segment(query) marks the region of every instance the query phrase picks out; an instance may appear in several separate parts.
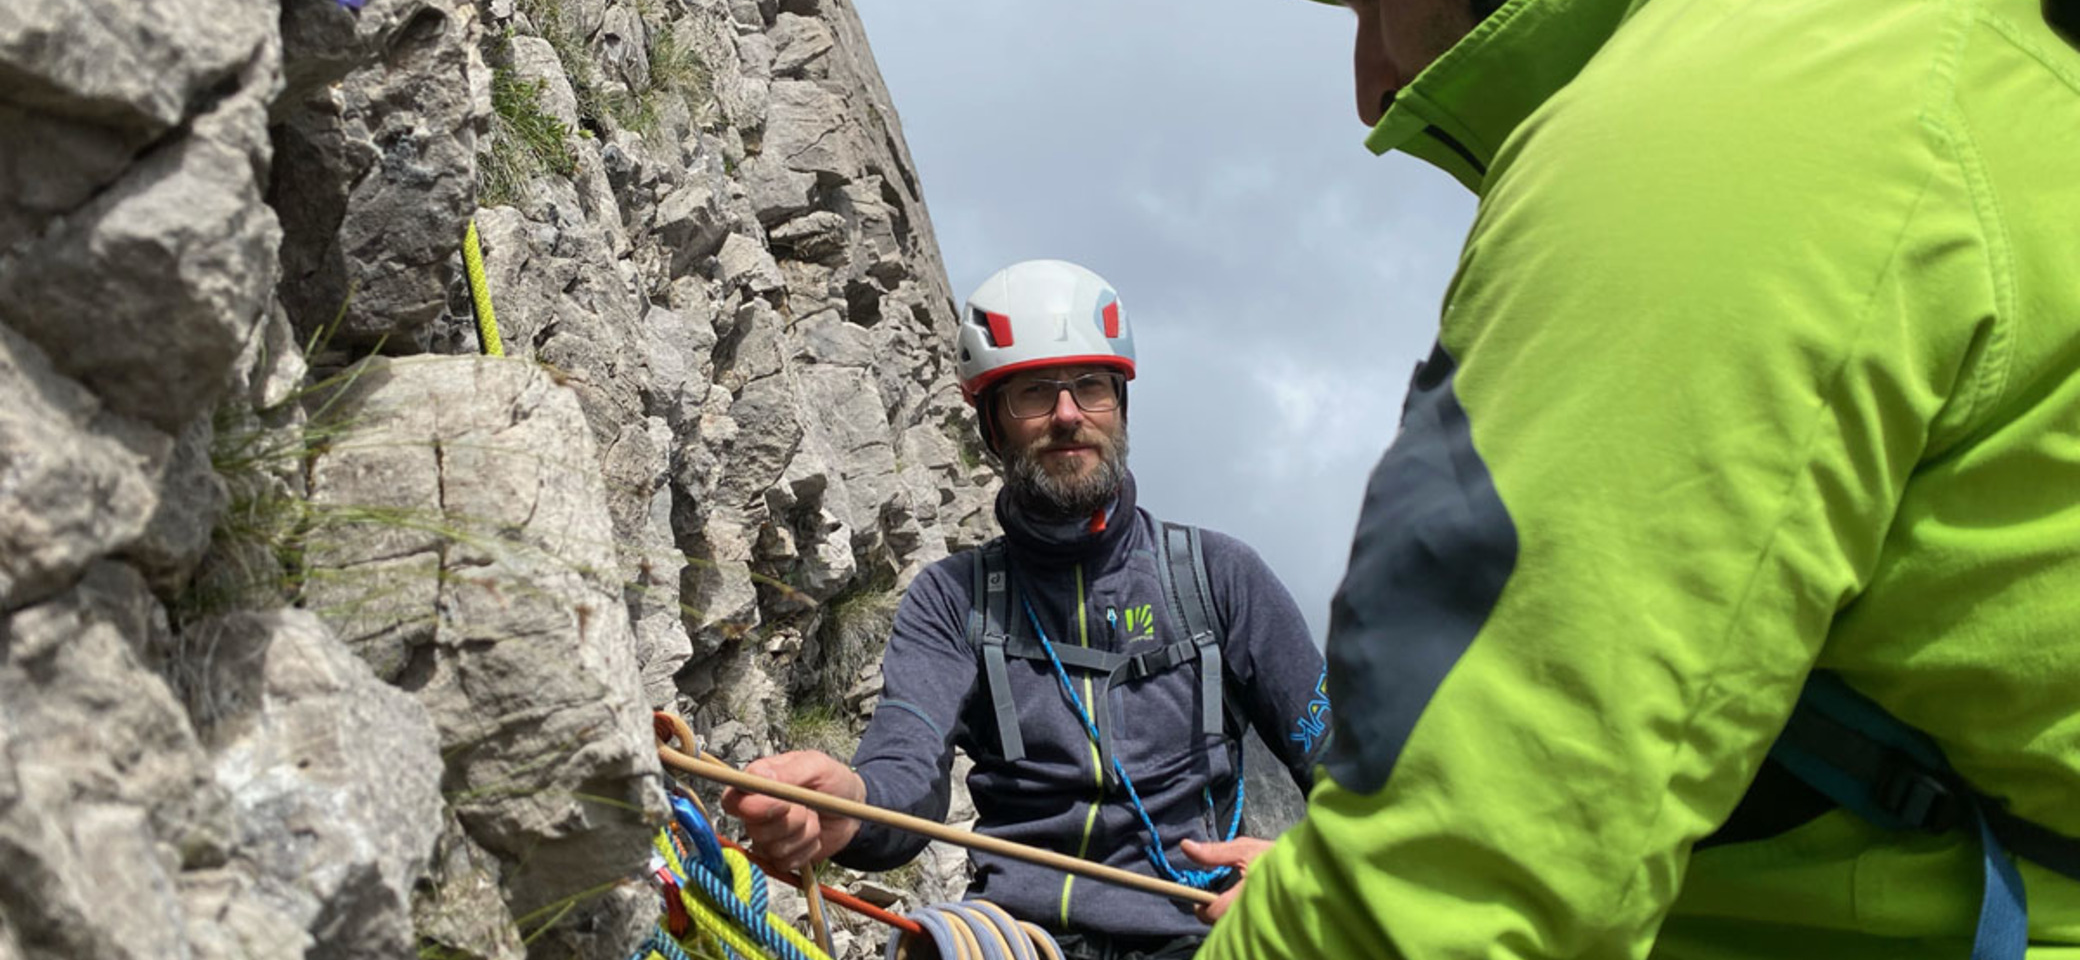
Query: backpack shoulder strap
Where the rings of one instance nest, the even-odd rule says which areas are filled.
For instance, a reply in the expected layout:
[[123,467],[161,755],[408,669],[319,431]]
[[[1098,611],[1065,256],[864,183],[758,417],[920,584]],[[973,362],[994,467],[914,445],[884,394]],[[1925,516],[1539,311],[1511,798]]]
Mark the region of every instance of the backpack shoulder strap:
[[1219,735],[1223,729],[1223,687],[1222,630],[1212,603],[1198,527],[1163,521],[1157,540],[1157,559],[1162,569],[1167,602],[1183,627],[1200,660],[1202,728],[1208,735]]
[[979,649],[1005,762],[1017,762],[1025,756],[1017,709],[1011,692],[1005,652],[1010,636],[1010,614],[1013,607],[1011,579],[1004,542],[998,538],[978,548],[971,587],[971,609],[968,621],[968,637],[970,645]]

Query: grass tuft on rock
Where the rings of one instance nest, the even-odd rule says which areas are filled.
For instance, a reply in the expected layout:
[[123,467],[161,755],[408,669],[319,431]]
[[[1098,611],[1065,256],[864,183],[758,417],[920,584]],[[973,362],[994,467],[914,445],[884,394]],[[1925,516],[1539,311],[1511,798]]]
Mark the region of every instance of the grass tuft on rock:
[[487,156],[480,165],[479,204],[485,208],[508,204],[519,199],[527,181],[550,172],[565,176],[575,172],[577,160],[568,142],[570,132],[562,122],[547,114],[540,105],[544,81],[523,79],[510,70],[502,67],[493,69],[492,88],[493,114]]
[[651,25],[647,23],[649,74],[647,85],[628,99],[632,101],[617,116],[631,130],[648,137],[657,133],[672,102],[685,106],[689,119],[699,116],[703,106],[714,100],[711,71],[695,49],[679,40],[673,25]]

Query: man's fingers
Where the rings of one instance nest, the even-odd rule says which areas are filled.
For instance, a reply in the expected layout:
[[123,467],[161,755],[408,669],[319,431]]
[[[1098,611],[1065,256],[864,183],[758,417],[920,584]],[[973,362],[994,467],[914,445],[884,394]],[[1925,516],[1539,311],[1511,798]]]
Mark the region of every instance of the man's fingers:
[[1186,855],[1199,864],[1209,866],[1229,866],[1243,868],[1271,846],[1269,841],[1251,837],[1239,837],[1231,841],[1203,842],[1188,839],[1182,840],[1181,847]]
[[813,859],[819,844],[813,837],[803,840],[770,846],[765,853],[769,858],[787,869],[799,872],[806,863]]
[[1240,837],[1229,841],[1205,842],[1188,839],[1182,840],[1181,849],[1190,859],[1203,866],[1227,866],[1236,868],[1241,878],[1212,903],[1196,907],[1195,914],[1205,923],[1212,924],[1228,910],[1244,886],[1249,867],[1254,860],[1273,845],[1270,841],[1252,837]]
[[810,810],[793,806],[783,817],[760,825],[755,829],[747,828],[754,849],[762,855],[795,870],[813,857],[821,842],[820,822]]
[[[787,867],[795,870],[821,854],[825,846],[840,849],[858,829],[855,821],[833,815],[827,820],[809,808],[749,791],[730,788],[724,791],[723,810],[739,818],[754,850]],[[863,787],[849,767],[828,755],[814,751],[798,751],[761,758],[747,765],[744,770],[759,777],[856,799],[863,797]]]
[[824,790],[834,776],[846,770],[845,766],[826,754],[816,751],[793,751],[757,759],[745,767],[746,772],[769,779],[817,790]]
[[726,791],[723,802],[723,807],[725,811],[745,822],[747,826],[769,822],[784,816],[791,810],[796,808],[796,804],[753,793],[739,793],[734,798]]
[[1222,893],[1213,903],[1200,905],[1195,908],[1195,913],[1202,922],[1211,925],[1227,912],[1241,891],[1243,884],[1238,883]]

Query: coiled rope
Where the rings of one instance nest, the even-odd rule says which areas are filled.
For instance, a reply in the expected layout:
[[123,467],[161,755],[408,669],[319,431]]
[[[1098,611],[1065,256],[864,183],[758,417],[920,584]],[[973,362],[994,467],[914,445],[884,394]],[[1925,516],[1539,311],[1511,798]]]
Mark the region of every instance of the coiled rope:
[[982,900],[938,903],[907,915],[924,929],[923,933],[898,936],[889,940],[884,960],[909,960],[935,955],[923,949],[927,944],[943,960],[1062,960],[1060,948],[1046,931],[1030,923],[1017,921],[997,905]]
[[[674,825],[660,831],[653,843],[668,902],[668,915],[676,917],[682,910],[688,926],[685,938],[708,936],[721,943],[731,960],[829,960],[828,954],[768,909],[765,874],[741,852],[723,847],[697,807],[686,796],[670,796]],[[687,939],[676,939],[668,927],[653,935],[636,957],[681,960]],[[662,939],[680,948],[678,955],[659,946]],[[683,852],[678,837],[685,837],[692,849]]]

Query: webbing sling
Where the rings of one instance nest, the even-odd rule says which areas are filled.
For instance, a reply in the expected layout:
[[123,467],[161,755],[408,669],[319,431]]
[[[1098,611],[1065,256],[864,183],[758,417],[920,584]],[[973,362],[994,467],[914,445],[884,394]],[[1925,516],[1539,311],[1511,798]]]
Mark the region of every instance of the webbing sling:
[[[1133,656],[1085,647],[1056,647],[1054,652],[1064,664],[1107,676],[1107,689],[1120,682],[1140,679],[1197,659],[1201,661],[1202,732],[1210,737],[1224,735],[1222,632],[1212,606],[1198,528],[1165,522],[1157,539],[1156,554],[1167,604],[1175,622],[1182,624],[1186,638]],[[1050,659],[1039,643],[1024,634],[1011,612],[1017,602],[1015,580],[1010,576],[1005,544],[1000,537],[980,547],[972,578],[968,632],[971,644],[979,646],[1004,760],[1012,763],[1026,756],[1016,706],[1010,688],[1007,657],[1043,661]],[[1100,745],[1102,770],[1112,769],[1112,739],[1107,735]],[[1091,707],[1102,714],[1106,699],[1100,696]],[[1111,726],[1098,716],[1099,726],[1109,733]]]
[[1856,691],[1832,671],[1814,671],[1809,678],[1792,717],[1769,754],[1771,759],[1842,807],[1875,824],[1892,829],[1917,829],[1936,833],[1968,828],[1979,836],[1982,864],[1982,900],[1971,956],[1973,960],[2022,960],[2027,944],[2026,895],[2008,850],[2080,881],[2080,842],[2009,814],[2000,800],[1974,789],[1950,767],[1933,741]]

